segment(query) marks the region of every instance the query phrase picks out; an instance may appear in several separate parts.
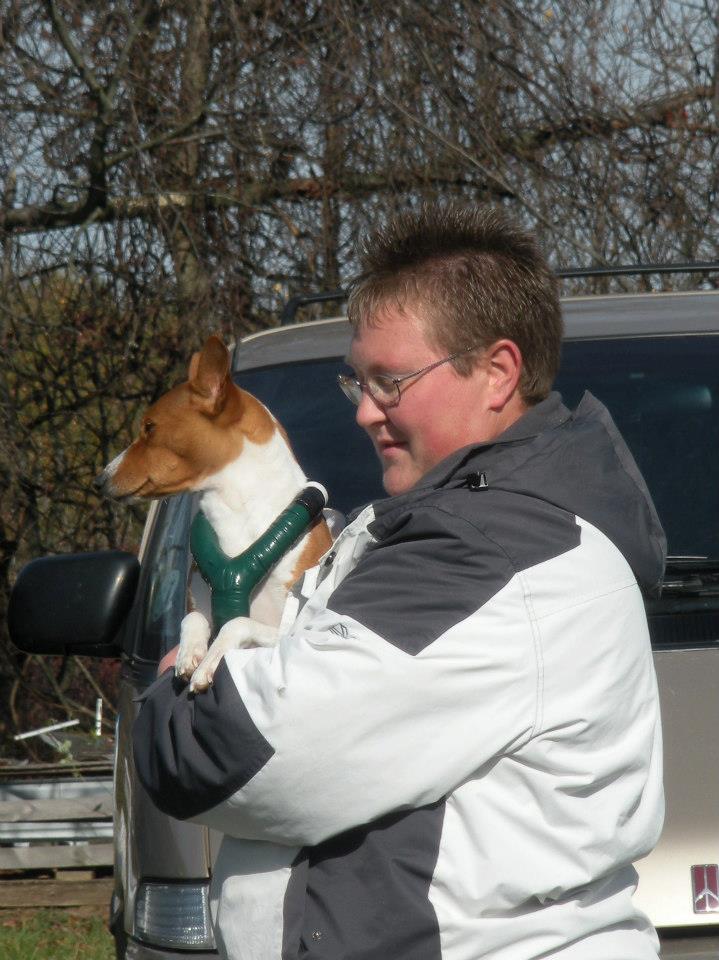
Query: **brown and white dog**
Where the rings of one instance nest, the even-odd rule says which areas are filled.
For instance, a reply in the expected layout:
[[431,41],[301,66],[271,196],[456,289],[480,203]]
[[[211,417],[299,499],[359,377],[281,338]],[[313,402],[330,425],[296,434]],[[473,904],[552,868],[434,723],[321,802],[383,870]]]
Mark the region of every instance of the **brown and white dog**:
[[[115,499],[162,498],[188,491],[201,491],[201,507],[218,536],[221,548],[231,558],[241,553],[256,540],[308,481],[292,452],[284,429],[257,399],[234,384],[230,375],[230,353],[218,336],[210,336],[201,351],[191,357],[187,382],[172,388],[144,413],[139,437],[107,466],[97,481],[104,494]],[[224,624],[208,651],[210,626],[204,615],[194,610],[183,619],[175,674],[189,680],[194,691],[208,688],[220,659],[228,650],[248,645],[273,645],[288,588],[331,547],[332,536],[321,516],[285,555],[251,596],[250,617],[239,617]]]

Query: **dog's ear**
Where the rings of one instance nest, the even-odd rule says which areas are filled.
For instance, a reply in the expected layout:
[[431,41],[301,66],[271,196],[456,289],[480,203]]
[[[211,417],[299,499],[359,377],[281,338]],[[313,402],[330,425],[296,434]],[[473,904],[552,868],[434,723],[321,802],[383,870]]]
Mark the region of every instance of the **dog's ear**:
[[211,334],[200,352],[194,354],[190,362],[188,375],[189,385],[195,402],[205,412],[212,415],[218,414],[224,406],[229,379],[230,363],[230,352],[218,336]]

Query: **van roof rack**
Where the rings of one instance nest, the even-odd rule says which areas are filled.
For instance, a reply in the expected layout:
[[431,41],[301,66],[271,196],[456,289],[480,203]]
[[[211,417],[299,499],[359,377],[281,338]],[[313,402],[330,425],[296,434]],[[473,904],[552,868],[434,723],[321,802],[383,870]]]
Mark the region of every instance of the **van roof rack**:
[[332,301],[344,301],[347,297],[347,291],[339,289],[334,291],[302,295],[296,296],[287,301],[282,311],[280,322],[281,326],[293,324],[297,311],[301,307],[312,303]]
[[657,274],[686,273],[702,273],[719,272],[719,261],[691,261],[679,263],[622,265],[614,266],[597,266],[574,268],[560,268],[556,270],[557,277],[563,278],[602,277]]
[[[688,261],[688,262],[656,264],[658,263],[610,266],[596,266],[572,268],[559,268],[555,271],[558,278],[565,279],[682,273],[708,273],[719,272],[719,261]],[[290,325],[294,322],[298,308],[313,303],[340,301],[347,299],[347,291],[341,289],[337,290],[296,296],[288,300],[283,308],[280,320],[280,326]]]

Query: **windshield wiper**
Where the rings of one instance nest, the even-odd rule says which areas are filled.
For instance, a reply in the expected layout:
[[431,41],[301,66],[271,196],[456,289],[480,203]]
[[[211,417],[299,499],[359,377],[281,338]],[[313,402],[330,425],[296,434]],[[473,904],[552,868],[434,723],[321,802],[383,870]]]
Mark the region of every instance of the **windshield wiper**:
[[673,595],[699,595],[714,594],[719,592],[719,559],[715,559],[704,556],[668,556],[665,574],[661,592],[662,596]]

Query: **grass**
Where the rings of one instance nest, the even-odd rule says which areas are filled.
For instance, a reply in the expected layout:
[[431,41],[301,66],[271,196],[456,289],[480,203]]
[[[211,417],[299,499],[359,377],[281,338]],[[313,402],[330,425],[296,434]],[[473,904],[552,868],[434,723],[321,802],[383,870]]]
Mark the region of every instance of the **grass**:
[[0,957],[4,960],[114,960],[114,942],[107,929],[104,918],[97,916],[83,917],[73,916],[62,910],[42,909],[18,918],[6,917],[0,918]]

